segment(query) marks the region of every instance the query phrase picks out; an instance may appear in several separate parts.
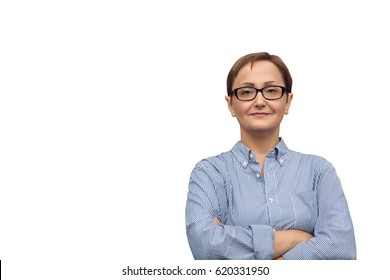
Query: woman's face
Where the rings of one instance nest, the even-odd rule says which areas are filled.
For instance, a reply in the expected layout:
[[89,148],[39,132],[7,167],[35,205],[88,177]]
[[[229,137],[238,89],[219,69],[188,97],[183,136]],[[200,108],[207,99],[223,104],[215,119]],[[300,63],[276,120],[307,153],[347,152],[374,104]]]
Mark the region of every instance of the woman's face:
[[[278,131],[279,127],[284,115],[288,113],[292,98],[292,94],[284,94],[279,100],[265,100],[260,91],[254,100],[248,101],[241,101],[237,99],[235,95],[229,96],[225,96],[232,116],[236,116],[242,130],[244,130],[248,133],[255,132]],[[233,89],[246,86],[254,87],[260,89],[269,86],[285,86],[282,76],[278,68],[271,61],[256,61],[251,69],[250,63],[244,66],[239,72],[233,84]]]

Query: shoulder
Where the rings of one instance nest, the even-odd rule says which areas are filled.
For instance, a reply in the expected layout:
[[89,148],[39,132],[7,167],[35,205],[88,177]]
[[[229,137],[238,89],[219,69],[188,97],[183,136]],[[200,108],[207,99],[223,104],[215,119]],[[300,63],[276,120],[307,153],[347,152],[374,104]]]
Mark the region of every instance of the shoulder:
[[213,156],[208,157],[201,160],[196,164],[194,169],[201,169],[213,171],[217,171],[221,172],[226,166],[226,161],[227,163],[229,157],[231,157],[230,152],[223,152],[223,153]]
[[318,169],[320,170],[332,166],[330,162],[322,156],[306,153],[299,152],[291,149],[287,147],[287,146],[282,138],[280,138],[280,143],[275,147],[277,148],[279,161],[282,163],[285,161],[289,162],[289,165],[293,167],[297,167],[301,169],[303,167],[307,168],[309,167],[314,169]]
[[211,156],[203,159],[196,163],[192,173],[195,174],[204,173],[209,177],[215,179],[219,181],[224,181],[224,178],[229,175],[228,174],[227,175],[229,167],[228,169],[229,162],[231,162],[231,152],[224,152],[215,156]]
[[290,150],[290,157],[293,163],[294,163],[301,166],[305,166],[309,167],[314,170],[318,173],[322,173],[325,170],[330,169],[334,169],[334,168],[331,162],[330,162],[325,158],[321,156],[312,154],[307,154],[295,151]]
[[338,179],[336,170],[330,161],[323,157],[318,155],[299,153],[301,152],[291,152],[291,158],[290,165],[294,174],[303,178],[307,178],[312,185],[315,190],[321,186],[321,182],[327,186],[325,189],[329,189],[329,185],[335,186],[339,186]]

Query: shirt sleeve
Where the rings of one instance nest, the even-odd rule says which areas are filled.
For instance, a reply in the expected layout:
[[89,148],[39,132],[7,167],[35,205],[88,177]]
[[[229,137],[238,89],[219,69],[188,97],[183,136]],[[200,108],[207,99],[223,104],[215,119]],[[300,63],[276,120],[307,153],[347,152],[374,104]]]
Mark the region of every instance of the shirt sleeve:
[[238,226],[226,225],[217,226],[213,220],[213,217],[217,217],[223,224],[226,221],[228,213],[228,197],[229,193],[224,178],[213,165],[205,161],[203,161],[196,166],[191,174],[186,207],[186,227],[189,244],[193,255],[195,259],[271,259],[274,253],[273,242],[273,230],[270,226],[264,225],[251,225],[246,228]]
[[353,225],[345,196],[339,179],[333,166],[328,162],[323,169],[317,181],[317,193],[318,215],[314,230],[314,237],[307,241],[299,244],[283,255],[284,259],[302,259],[323,260],[356,259],[356,246]]

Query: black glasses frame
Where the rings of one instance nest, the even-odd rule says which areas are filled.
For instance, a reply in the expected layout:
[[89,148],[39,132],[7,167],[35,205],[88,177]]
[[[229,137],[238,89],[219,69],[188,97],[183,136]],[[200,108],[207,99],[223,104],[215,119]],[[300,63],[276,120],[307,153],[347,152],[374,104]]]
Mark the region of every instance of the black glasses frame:
[[[276,100],[281,99],[286,92],[286,88],[281,86],[267,86],[263,88],[259,89],[254,87],[250,87],[246,86],[247,87],[240,87],[233,90],[232,89],[231,95],[233,95],[234,94],[237,98],[238,100],[243,101],[251,101],[255,99],[256,99],[257,96],[259,91],[261,93],[264,99],[269,100]],[[255,94],[254,98],[245,100],[239,99],[237,91],[244,88],[248,88],[256,90],[256,94]],[[282,89],[282,93],[280,97],[276,98],[266,98],[264,95],[263,90],[271,87],[271,88],[274,87],[280,88]]]

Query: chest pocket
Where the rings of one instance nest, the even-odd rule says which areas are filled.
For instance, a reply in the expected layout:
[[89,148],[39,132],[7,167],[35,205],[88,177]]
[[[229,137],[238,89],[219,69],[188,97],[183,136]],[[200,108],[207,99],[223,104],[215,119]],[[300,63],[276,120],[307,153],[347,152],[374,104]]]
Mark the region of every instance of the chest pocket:
[[310,233],[313,232],[314,228],[317,218],[318,214],[316,194],[316,191],[305,191],[291,194],[291,200],[293,205],[295,220],[293,228],[305,231]]

